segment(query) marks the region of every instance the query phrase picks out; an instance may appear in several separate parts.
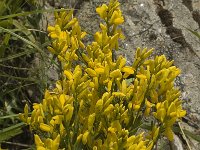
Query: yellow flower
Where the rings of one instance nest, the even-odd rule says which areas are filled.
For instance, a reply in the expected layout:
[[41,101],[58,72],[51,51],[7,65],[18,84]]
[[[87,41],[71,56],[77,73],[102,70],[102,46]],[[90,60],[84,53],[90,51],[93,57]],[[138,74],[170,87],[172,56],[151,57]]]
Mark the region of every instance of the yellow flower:
[[88,74],[88,75],[92,77],[96,77],[97,75],[97,73],[95,72],[96,71],[90,68],[88,68],[85,70]]
[[140,75],[136,75],[137,78],[142,79],[146,79],[147,77],[145,75],[141,74]]
[[106,19],[107,15],[108,11],[107,13],[108,8],[106,4],[104,4],[100,7],[96,8],[96,12],[99,14],[102,19]]
[[133,107],[134,110],[137,111],[140,109],[140,105],[136,104],[134,104]]
[[98,113],[102,110],[103,106],[103,100],[101,99],[99,100],[98,100],[95,106],[95,110],[97,114]]
[[73,114],[74,108],[71,104],[67,104],[64,108],[64,112],[65,118],[67,122],[71,120]]
[[120,70],[118,69],[115,70],[110,73],[110,77],[113,78],[120,78],[121,79],[122,78],[122,74]]
[[100,67],[99,68],[95,68],[95,72],[98,74],[103,74],[104,72],[104,68]]
[[88,121],[88,130],[91,131],[93,130],[93,126],[95,119],[96,114],[94,113],[90,115],[89,114]]
[[36,133],[34,136],[36,146],[39,147],[43,147],[44,145],[44,144],[40,138]]
[[43,131],[47,132],[51,132],[52,130],[50,126],[46,124],[42,123],[40,123],[40,129]]
[[71,71],[67,70],[65,70],[64,73],[66,76],[68,80],[69,80],[73,79],[73,75]]
[[153,104],[147,100],[145,100],[146,108],[144,114],[145,116],[149,116],[150,111],[152,106],[154,106],[154,104]]
[[87,131],[83,134],[82,139],[82,141],[84,145],[88,142],[89,131]]
[[51,149],[54,150],[58,150],[59,149],[60,139],[60,135],[58,134],[56,138],[52,141],[51,146],[52,144]]
[[59,25],[55,25],[55,27],[50,26],[46,29],[49,31],[49,35],[52,39],[59,38],[59,37],[62,32]]
[[115,10],[112,15],[111,19],[110,20],[110,24],[113,24],[118,25],[123,23],[124,21],[124,19],[120,10],[116,11],[118,10]]
[[156,141],[159,135],[159,132],[160,128],[155,125],[154,125],[151,131],[150,130],[148,137],[147,135],[148,139],[153,140],[153,142],[157,142]]
[[157,110],[157,114],[156,112],[154,116],[162,122],[164,121],[166,114],[166,110],[164,108],[160,108]]
[[123,67],[121,71],[124,72],[123,78],[127,78],[129,75],[134,74],[134,69],[133,68],[129,66],[124,66],[126,67]]

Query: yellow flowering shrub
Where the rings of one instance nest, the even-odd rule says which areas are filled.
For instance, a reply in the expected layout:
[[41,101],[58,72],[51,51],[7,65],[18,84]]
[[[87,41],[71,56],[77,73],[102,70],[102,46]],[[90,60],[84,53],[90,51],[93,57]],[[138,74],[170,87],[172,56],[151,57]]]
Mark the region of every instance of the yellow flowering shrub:
[[[19,115],[21,120],[27,124],[34,132],[35,143],[38,150],[43,150],[47,149],[52,150],[62,149],[71,150],[87,149],[100,150],[106,149],[115,150],[119,149],[136,150],[151,150],[157,141],[161,136],[166,136],[169,140],[173,140],[173,134],[172,127],[174,123],[186,114],[186,111],[182,109],[182,101],[179,99],[180,95],[180,91],[174,87],[174,80],[180,73],[180,69],[174,66],[172,61],[168,61],[164,55],[157,56],[153,59],[148,58],[153,53],[153,49],[143,49],[137,48],[132,66],[126,65],[126,59],[122,56],[116,57],[113,52],[119,48],[119,40],[125,38],[121,30],[118,26],[124,22],[124,18],[119,7],[120,3],[116,0],[111,0],[108,5],[104,4],[95,10],[103,21],[100,25],[100,30],[94,34],[94,40],[90,45],[85,45],[82,41],[87,32],[82,31],[77,18],[72,17],[73,11],[55,13],[55,25],[48,27],[49,36],[51,37],[52,43],[47,49],[56,56],[61,63],[62,74],[62,78],[56,82],[56,86],[52,91],[46,90],[44,97],[41,103],[35,103],[30,116],[28,112],[28,105],[25,106],[24,113]],[[142,129],[143,124],[147,124],[149,119],[149,124],[150,130]]]

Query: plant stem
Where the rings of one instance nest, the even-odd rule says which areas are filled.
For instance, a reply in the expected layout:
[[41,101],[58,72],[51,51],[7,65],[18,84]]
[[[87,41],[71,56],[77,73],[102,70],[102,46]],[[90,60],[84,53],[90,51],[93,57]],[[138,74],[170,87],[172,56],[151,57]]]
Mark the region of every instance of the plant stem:
[[182,133],[184,140],[185,140],[189,150],[191,150],[191,148],[188,141],[186,136],[185,133],[184,133],[181,125],[179,121],[178,124]]
[[19,143],[10,142],[4,141],[3,141],[0,143],[10,144],[8,145],[13,145],[17,146],[26,147],[30,148],[32,146],[30,145],[23,144]]

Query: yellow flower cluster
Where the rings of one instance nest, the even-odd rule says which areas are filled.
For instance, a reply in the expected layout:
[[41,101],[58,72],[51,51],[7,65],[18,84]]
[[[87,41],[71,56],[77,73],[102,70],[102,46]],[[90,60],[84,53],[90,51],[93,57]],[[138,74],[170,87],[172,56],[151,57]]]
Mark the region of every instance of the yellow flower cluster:
[[[179,90],[174,87],[174,79],[179,75],[180,70],[173,65],[173,61],[167,61],[165,56],[157,56],[153,59],[148,59],[154,49],[149,50],[137,48],[136,52],[134,62],[131,66],[126,65],[126,59],[122,56],[115,58],[113,52],[118,49],[119,39],[123,39],[124,37],[118,25],[125,22],[119,7],[120,3],[116,0],[111,0],[109,5],[104,4],[96,9],[97,12],[104,21],[100,26],[101,31],[94,33],[94,41],[85,47],[81,39],[87,34],[82,31],[77,19],[72,17],[73,11],[65,12],[55,13],[56,22],[55,26],[48,26],[49,35],[52,40],[52,45],[48,47],[49,51],[56,55],[62,64],[63,74],[62,80],[57,81],[55,90],[50,91],[46,90],[43,101],[33,105],[33,110],[30,117],[28,114],[28,105],[25,106],[24,113],[20,115],[21,120],[29,125],[31,129],[35,131],[35,143],[38,150],[49,149],[49,150],[66,149],[91,149],[96,150],[109,149],[118,150],[116,149],[139,150],[151,150],[161,135],[165,135],[169,140],[173,140],[173,134],[172,127],[175,122],[186,114],[185,110],[182,110]],[[151,131],[139,130],[144,122],[148,117],[153,123]]]
[[49,35],[53,40],[52,44],[48,48],[49,51],[53,54],[57,55],[59,60],[66,63],[66,67],[67,65],[71,65],[71,62],[78,59],[77,52],[76,52],[80,47],[80,49],[84,49],[85,47],[81,40],[82,39],[85,37],[86,33],[81,31],[81,28],[78,22],[77,18],[73,18],[73,11],[65,12],[67,11],[62,11],[59,15],[57,12],[55,13],[56,25],[54,26],[49,26],[47,30],[49,31]]

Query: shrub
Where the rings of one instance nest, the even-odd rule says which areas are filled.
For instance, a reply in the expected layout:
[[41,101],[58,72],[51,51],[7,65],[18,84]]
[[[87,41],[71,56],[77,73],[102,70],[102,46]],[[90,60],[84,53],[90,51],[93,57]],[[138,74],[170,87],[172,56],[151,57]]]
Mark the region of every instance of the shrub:
[[47,48],[52,54],[56,55],[61,64],[62,74],[62,78],[56,83],[56,87],[52,91],[46,90],[42,103],[35,103],[30,117],[28,111],[28,105],[25,106],[24,113],[20,115],[21,120],[29,125],[31,129],[35,131],[35,143],[38,150],[47,149],[91,149],[95,150],[100,149],[130,149],[139,150],[144,149],[151,150],[161,136],[166,136],[169,140],[173,140],[173,133],[172,128],[175,122],[183,117],[187,112],[181,108],[182,101],[179,99],[180,91],[174,87],[174,80],[180,73],[180,69],[174,66],[172,61],[168,61],[164,55],[157,56],[153,59],[149,58],[154,49],[149,50],[137,48],[134,61],[131,66],[126,65],[126,59],[122,56],[116,57],[113,51],[118,50],[119,40],[125,38],[121,30],[118,26],[124,22],[124,18],[119,7],[120,3],[116,0],[111,0],[108,5],[104,4],[96,9],[97,13],[104,22],[100,24],[100,30],[94,34],[94,41],[87,46],[81,41],[87,33],[82,31],[77,19],[72,17],[73,11],[55,13],[56,22],[54,26],[49,26],[48,31],[53,43]]

